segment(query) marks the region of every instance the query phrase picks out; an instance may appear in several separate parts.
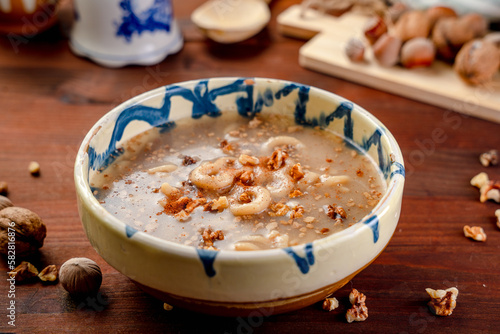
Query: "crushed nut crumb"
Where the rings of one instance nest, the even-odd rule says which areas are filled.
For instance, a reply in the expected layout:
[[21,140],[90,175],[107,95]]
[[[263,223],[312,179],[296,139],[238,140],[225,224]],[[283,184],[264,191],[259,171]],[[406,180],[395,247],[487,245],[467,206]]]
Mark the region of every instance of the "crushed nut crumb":
[[198,161],[192,157],[185,155],[187,156],[184,156],[182,164],[184,166],[186,166],[194,164]]
[[499,161],[498,151],[493,149],[488,151],[481,154],[479,158],[481,164],[485,167],[491,166],[498,165]]
[[305,175],[303,171],[300,163],[296,163],[298,164],[293,165],[290,171],[290,176],[296,181],[297,181],[301,180],[304,176]]
[[201,230],[201,234],[203,241],[200,245],[200,248],[209,249],[216,249],[212,246],[214,246],[214,242],[217,240],[224,240],[224,235],[223,231],[219,230],[213,231],[211,227],[209,226],[210,227]]
[[293,208],[291,214],[290,213],[290,218],[293,219],[302,217],[305,211],[303,206],[299,205],[297,205],[297,206]]
[[296,189],[292,191],[289,195],[290,198],[294,198],[302,196],[303,194],[300,190]]
[[467,225],[466,224],[463,228],[464,234],[465,236],[474,240],[479,241],[485,242],[487,238],[487,237],[482,227],[476,226],[471,227]]
[[211,200],[210,202],[206,203],[204,207],[204,211],[217,212],[215,211],[221,212],[225,209],[229,207],[229,202],[226,196],[222,196],[217,199]]
[[283,216],[287,214],[290,209],[288,206],[282,203],[272,203],[269,208],[272,211],[268,212],[269,215],[274,217],[277,216]]
[[456,300],[459,292],[457,288],[453,287],[445,290],[436,290],[429,288],[426,289],[426,291],[431,298],[431,300],[428,304],[431,311],[436,315],[443,316],[447,316],[451,315],[456,306]]

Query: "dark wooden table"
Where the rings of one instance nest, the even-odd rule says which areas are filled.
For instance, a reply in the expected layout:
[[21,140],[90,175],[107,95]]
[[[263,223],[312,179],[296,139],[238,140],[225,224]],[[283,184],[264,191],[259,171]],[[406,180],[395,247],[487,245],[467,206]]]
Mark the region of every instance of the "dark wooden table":
[[[175,12],[185,36],[185,47],[156,66],[107,69],[72,54],[68,47],[66,14],[55,28],[15,47],[5,38],[0,38],[0,181],[8,182],[10,199],[18,206],[29,208],[41,216],[49,229],[46,241],[38,256],[30,260],[39,267],[50,264],[59,266],[71,257],[90,257],[101,266],[104,278],[99,298],[93,300],[73,301],[59,284],[47,285],[36,283],[16,286],[16,328],[7,325],[8,303],[6,274],[0,281],[0,332],[49,333],[63,332],[142,333],[168,332],[185,333],[319,333],[340,332],[427,333],[491,333],[500,331],[500,231],[495,224],[494,211],[500,206],[494,202],[479,203],[478,190],[468,185],[471,177],[484,170],[494,179],[500,179],[500,167],[483,168],[478,161],[479,153],[492,148],[500,149],[500,125],[456,113],[303,69],[298,64],[298,49],[305,42],[281,36],[277,30],[275,16],[297,1],[277,0],[271,4],[273,18],[267,29],[252,39],[236,45],[221,45],[205,40],[190,22],[190,13],[202,1],[185,1],[175,0]],[[378,259],[335,294],[343,306],[331,313],[323,311],[317,304],[295,312],[263,318],[214,318],[177,309],[169,312],[163,310],[163,303],[147,295],[101,259],[88,242],[78,217],[73,181],[73,163],[76,152],[85,134],[96,121],[114,106],[135,95],[162,85],[188,80],[216,76],[255,76],[281,78],[315,86],[346,97],[370,111],[388,127],[400,144],[407,166],[407,179],[400,222],[390,244]],[[424,288],[447,288],[453,286],[459,289],[458,304],[452,316],[443,318],[432,315],[426,305],[428,298]],[[365,322],[348,324],[345,319],[348,292],[353,287],[366,294],[370,317]],[[482,226],[489,239],[483,243],[465,238],[461,230],[465,224]],[[33,159],[41,164],[41,175],[33,178],[26,169]],[[7,272],[6,258],[0,260],[1,273]]]

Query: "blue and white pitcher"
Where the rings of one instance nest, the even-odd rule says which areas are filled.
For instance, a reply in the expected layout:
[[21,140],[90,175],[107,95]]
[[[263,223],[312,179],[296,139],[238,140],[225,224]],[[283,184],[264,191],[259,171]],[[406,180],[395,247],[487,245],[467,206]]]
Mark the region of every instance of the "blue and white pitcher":
[[178,52],[183,47],[183,38],[173,15],[171,0],[74,0],[75,19],[70,36],[70,47],[75,54],[86,57],[101,65],[109,67],[119,67],[129,65],[152,65],[158,63],[170,54]]

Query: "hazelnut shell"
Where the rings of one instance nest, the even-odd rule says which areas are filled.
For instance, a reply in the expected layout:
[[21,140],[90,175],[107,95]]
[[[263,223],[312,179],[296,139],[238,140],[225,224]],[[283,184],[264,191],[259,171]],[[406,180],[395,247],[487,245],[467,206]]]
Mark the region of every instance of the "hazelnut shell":
[[12,206],[0,210],[0,253],[4,254],[8,253],[9,236],[8,235],[9,228],[14,229],[15,233],[16,256],[27,256],[32,254],[42,247],[46,234],[46,226],[38,215],[28,209]]
[[66,291],[75,296],[84,296],[96,294],[101,286],[102,280],[102,274],[100,268],[97,263],[90,259],[81,257],[82,258],[72,258],[65,262],[61,267],[59,271],[59,280]]

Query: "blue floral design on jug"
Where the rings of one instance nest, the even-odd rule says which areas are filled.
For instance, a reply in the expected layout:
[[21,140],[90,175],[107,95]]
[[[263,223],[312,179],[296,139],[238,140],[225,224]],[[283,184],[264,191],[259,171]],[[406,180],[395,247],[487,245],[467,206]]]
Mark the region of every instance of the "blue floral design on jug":
[[[173,15],[170,0],[151,0],[147,1],[143,0],[122,0],[119,5],[124,13],[122,18],[122,22],[118,24],[117,36],[123,36],[127,42],[131,41],[135,32],[139,35],[146,31],[152,32],[159,31],[164,31],[169,32]],[[150,3],[148,6],[145,5],[146,1]]]

